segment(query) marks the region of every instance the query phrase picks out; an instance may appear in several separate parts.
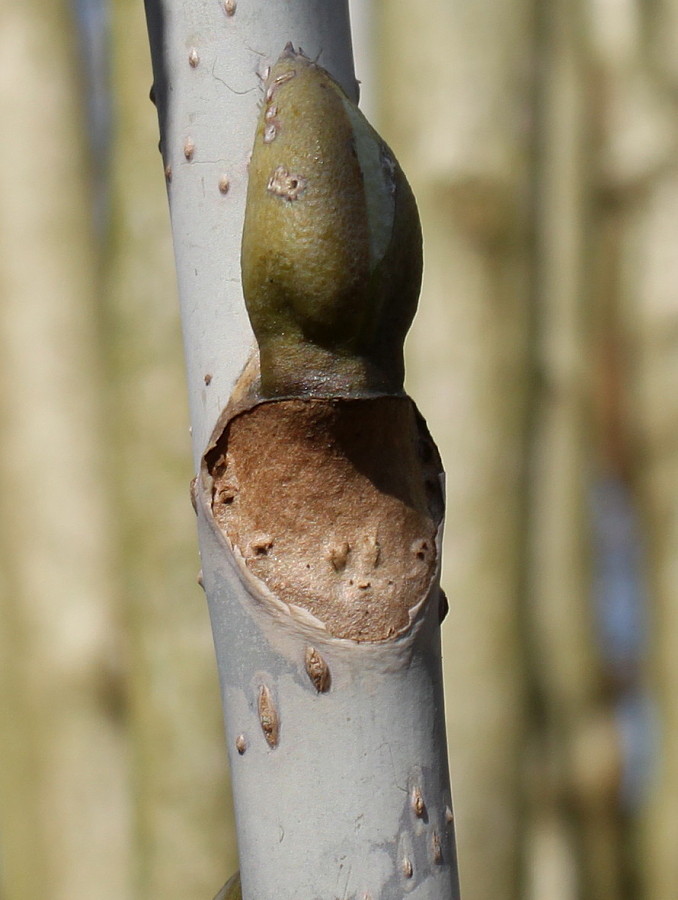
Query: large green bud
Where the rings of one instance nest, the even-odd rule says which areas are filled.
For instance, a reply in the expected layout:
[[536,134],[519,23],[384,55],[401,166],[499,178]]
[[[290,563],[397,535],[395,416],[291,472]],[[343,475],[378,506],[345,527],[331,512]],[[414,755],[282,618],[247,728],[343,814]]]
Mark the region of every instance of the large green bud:
[[422,266],[421,231],[414,196],[392,152],[345,93],[325,70],[288,45],[268,76],[251,159],[242,248],[243,291],[251,323],[260,348],[262,392],[269,396],[305,393],[331,395],[370,392],[400,392],[403,381],[403,343],[417,306]]

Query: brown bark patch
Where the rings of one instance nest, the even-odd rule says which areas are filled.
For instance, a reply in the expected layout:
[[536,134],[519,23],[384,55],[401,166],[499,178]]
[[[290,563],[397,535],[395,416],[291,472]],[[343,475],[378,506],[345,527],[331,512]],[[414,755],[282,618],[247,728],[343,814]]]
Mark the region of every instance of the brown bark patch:
[[282,400],[257,405],[232,419],[206,459],[213,479],[212,506],[215,520],[232,545],[240,551],[248,568],[283,601],[305,608],[321,621],[333,636],[361,641],[382,641],[402,631],[409,623],[409,612],[427,594],[436,566],[436,529],[442,513],[438,456],[410,400],[404,396],[356,400]]

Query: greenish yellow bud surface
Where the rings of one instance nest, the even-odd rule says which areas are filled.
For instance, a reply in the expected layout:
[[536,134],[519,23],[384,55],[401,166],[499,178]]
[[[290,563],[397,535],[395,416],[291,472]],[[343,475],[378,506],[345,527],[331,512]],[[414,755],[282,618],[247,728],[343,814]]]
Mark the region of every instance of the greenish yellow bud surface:
[[326,396],[401,392],[403,381],[403,342],[416,308],[421,278],[422,258],[420,225],[413,194],[394,156],[357,107],[324,69],[288,46],[268,75],[249,168],[249,179],[241,259],[245,302],[260,350],[262,394],[269,396],[304,394]]

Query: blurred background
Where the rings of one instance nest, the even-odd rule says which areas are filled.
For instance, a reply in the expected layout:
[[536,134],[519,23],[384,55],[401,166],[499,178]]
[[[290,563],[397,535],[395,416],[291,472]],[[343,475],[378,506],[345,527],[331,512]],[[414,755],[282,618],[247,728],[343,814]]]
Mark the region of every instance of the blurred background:
[[[444,626],[448,732],[464,900],[674,900],[678,897],[678,0],[355,0],[356,64],[367,112],[394,149],[416,192],[425,232],[425,278],[420,310],[408,343],[408,384],[440,445],[449,478],[443,582],[452,608]],[[209,900],[236,865],[218,686],[188,493],[191,470],[186,396],[170,233],[141,0],[0,0],[0,900]]]

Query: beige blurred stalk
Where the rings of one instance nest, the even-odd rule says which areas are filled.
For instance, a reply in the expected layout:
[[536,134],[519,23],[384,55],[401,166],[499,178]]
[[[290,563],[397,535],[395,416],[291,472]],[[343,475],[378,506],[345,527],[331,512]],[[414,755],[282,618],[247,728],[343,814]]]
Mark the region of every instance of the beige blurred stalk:
[[110,475],[102,394],[104,369],[97,325],[97,259],[93,240],[82,112],[68,2],[27,2],[0,4],[0,105],[3,133],[0,151],[0,401],[3,428],[0,446],[1,549],[0,616],[0,893],[4,900],[99,898],[113,900],[129,896],[129,791],[117,665],[119,636],[113,602]]
[[638,841],[639,896],[647,900],[670,900],[678,895],[678,705],[675,698],[678,673],[678,382],[678,159],[677,49],[678,2],[664,0],[648,8],[636,0],[616,0],[596,24],[597,47],[607,93],[608,114],[606,118],[603,176],[610,201],[607,227],[613,239],[609,265],[615,273],[615,298],[619,311],[620,343],[624,354],[623,383],[626,406],[630,469],[640,506],[645,537],[647,589],[650,600],[647,678],[656,708],[653,764],[647,778],[647,794]]
[[525,406],[528,388],[527,349],[528,293],[527,179],[530,147],[529,130],[531,27],[529,2],[462,3],[425,0],[415,6],[385,0],[380,5],[379,85],[385,138],[395,146],[414,189],[422,217],[425,251],[424,283],[420,308],[408,345],[408,385],[439,441],[447,470],[447,514],[443,577],[451,608],[443,630],[449,751],[456,811],[461,889],[465,900],[518,897],[522,817],[520,757],[525,726],[525,682],[519,609],[524,520],[522,479]]
[[383,40],[379,71],[385,133],[398,149],[419,201],[425,238],[425,279],[421,308],[409,345],[409,385],[440,440],[447,471],[448,509],[443,579],[452,609],[444,628],[448,734],[454,782],[462,892],[466,900],[523,897],[554,900],[621,897],[622,839],[618,800],[621,750],[599,660],[592,609],[588,496],[596,447],[592,408],[594,336],[598,321],[592,183],[597,176],[595,153],[600,97],[590,49],[591,5],[555,0],[541,4],[491,2],[480,4],[422,2],[415,8],[385,0],[380,5]]
[[[618,817],[619,761],[618,737],[606,694],[595,629],[591,559],[590,492],[594,475],[593,384],[596,316],[600,300],[595,291],[593,180],[596,174],[594,148],[597,83],[591,57],[586,5],[578,0],[552,0],[539,8],[535,103],[535,153],[533,167],[535,207],[534,294],[536,383],[532,399],[529,460],[527,590],[534,688],[539,716],[533,725],[532,756],[529,896],[535,898],[620,898],[621,842]],[[552,872],[564,873],[554,881]]]

